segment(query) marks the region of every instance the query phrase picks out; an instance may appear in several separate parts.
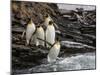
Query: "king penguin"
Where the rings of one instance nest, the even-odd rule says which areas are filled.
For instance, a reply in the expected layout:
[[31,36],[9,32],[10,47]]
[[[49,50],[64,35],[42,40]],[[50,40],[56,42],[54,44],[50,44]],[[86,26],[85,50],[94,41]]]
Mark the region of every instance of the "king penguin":
[[[37,40],[36,45],[37,47],[39,45],[44,46],[44,41],[42,40],[45,40],[45,35],[44,37],[45,33],[44,35],[44,30],[42,26],[38,25],[40,26],[37,26],[36,33]],[[39,41],[39,39],[40,39],[40,40]]]
[[52,44],[54,44],[55,40],[55,26],[54,28],[53,23],[54,22],[50,21],[49,20],[48,25],[46,29],[46,33],[45,31],[46,36],[45,37],[47,42],[48,42],[47,44],[46,42],[46,47],[49,48],[50,48],[50,45],[48,43]]
[[48,22],[51,21],[52,21],[54,26],[55,26],[56,29],[59,29],[58,25],[56,24],[49,14],[46,14],[44,17],[44,26],[47,27],[48,26]]
[[49,14],[46,14],[44,17],[44,25],[47,27],[48,26],[48,22],[52,20],[52,19]]
[[60,44],[59,38],[57,38],[55,42],[52,47],[51,47],[49,52],[47,56],[47,60],[50,64],[51,63],[55,62],[59,54],[61,45]]
[[33,19],[31,19],[28,24],[26,30],[26,45],[29,45],[31,39],[33,34],[34,33],[36,29],[35,25],[32,20]]

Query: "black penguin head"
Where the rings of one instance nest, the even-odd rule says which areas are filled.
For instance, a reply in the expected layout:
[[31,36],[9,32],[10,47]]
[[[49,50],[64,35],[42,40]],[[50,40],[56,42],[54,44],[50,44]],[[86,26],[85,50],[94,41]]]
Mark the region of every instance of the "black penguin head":
[[58,36],[55,41],[55,44],[60,45],[60,38]]
[[45,17],[48,18],[49,16],[50,15],[46,14]]
[[29,20],[28,24],[31,24],[32,22],[32,18],[30,19]]
[[52,25],[53,23],[53,21],[49,21],[49,25]]
[[49,14],[45,14],[45,17],[48,18],[49,16]]
[[57,36],[56,41],[60,41],[60,38],[58,37]]
[[45,19],[49,17],[49,14],[45,14],[44,16],[44,20]]
[[40,25],[36,27],[38,28],[42,27],[40,26]]

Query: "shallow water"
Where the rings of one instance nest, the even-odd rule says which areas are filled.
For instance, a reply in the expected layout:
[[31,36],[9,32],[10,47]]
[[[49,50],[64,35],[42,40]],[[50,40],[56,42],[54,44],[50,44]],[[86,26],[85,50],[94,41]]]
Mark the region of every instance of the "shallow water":
[[[65,58],[58,58],[60,59],[56,61],[58,62],[52,64],[46,63],[48,64],[42,64],[38,66],[34,67],[31,68],[26,70],[22,70],[18,71],[18,70],[15,72],[20,73],[29,73],[44,72],[49,72],[62,71],[77,70],[84,70],[91,69],[95,69],[95,53],[86,53],[82,54],[76,54],[76,55]],[[43,60],[46,61],[46,59]]]
[[41,72],[54,71],[59,71],[70,70],[74,70],[87,69],[95,69],[95,54],[93,53],[88,53],[86,54],[81,55],[83,54],[81,54],[74,56],[66,58],[60,58],[56,63],[51,65],[52,64],[45,64],[47,65],[43,64],[41,65],[36,67],[36,69],[37,69],[39,70],[34,72]]

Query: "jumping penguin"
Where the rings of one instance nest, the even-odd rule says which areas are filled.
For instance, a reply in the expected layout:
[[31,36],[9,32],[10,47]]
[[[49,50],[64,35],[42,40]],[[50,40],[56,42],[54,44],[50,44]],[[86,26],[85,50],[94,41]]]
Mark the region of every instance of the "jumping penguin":
[[36,29],[35,25],[32,20],[33,19],[31,19],[28,24],[26,30],[26,45],[29,45],[31,39],[33,34],[34,33]]
[[51,63],[55,62],[58,56],[60,51],[60,47],[61,47],[59,38],[57,38],[55,42],[52,47],[51,47],[49,52],[47,56],[47,60],[50,64]]
[[54,22],[50,21],[49,20],[48,25],[45,32],[46,36],[45,34],[46,40],[48,42],[47,44],[46,42],[46,47],[49,48],[50,48],[50,45],[48,43],[53,44],[54,44],[55,40],[55,26],[54,28],[53,23]]

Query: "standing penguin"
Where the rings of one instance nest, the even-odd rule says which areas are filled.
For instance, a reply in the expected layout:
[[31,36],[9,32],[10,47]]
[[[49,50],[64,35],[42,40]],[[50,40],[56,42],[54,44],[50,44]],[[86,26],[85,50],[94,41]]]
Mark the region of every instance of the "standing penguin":
[[52,20],[52,19],[49,14],[46,14],[44,17],[44,25],[47,27],[48,26],[48,22]]
[[50,48],[50,45],[48,43],[52,44],[54,44],[55,40],[55,26],[54,28],[53,23],[54,22],[50,21],[49,20],[48,25],[46,29],[46,33],[45,31],[46,35],[45,38],[46,36],[46,41],[49,42],[45,44],[47,45],[46,46]]
[[31,19],[28,24],[26,30],[26,45],[29,45],[31,38],[36,29],[35,25],[32,20],[33,19]]
[[44,16],[44,24],[47,28],[48,24],[49,23],[47,22],[52,21],[54,26],[55,26],[56,29],[60,29],[59,28],[58,26],[50,16],[51,15],[47,14]]
[[[41,41],[45,39],[44,32],[44,30],[42,26],[37,26],[36,33],[37,40],[36,45],[37,47],[39,45],[44,46],[44,41]],[[38,38],[39,38],[39,39],[38,40]],[[40,39],[42,40],[39,40]]]
[[49,52],[47,56],[47,59],[49,63],[51,63],[55,62],[59,54],[61,45],[60,44],[59,38],[57,38],[55,42],[52,47],[51,47]]

